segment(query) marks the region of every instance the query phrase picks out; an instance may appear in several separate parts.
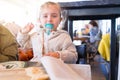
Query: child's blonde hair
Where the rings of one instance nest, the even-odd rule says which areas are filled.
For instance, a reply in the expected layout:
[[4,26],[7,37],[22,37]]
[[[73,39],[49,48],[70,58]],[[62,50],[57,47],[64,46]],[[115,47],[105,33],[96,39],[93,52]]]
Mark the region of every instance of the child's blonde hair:
[[60,17],[61,15],[61,8],[59,4],[55,2],[51,2],[49,1],[47,2],[46,2],[40,6],[40,10],[39,15],[40,16],[43,9],[46,8],[47,8],[51,5],[53,5],[57,7],[60,13]]

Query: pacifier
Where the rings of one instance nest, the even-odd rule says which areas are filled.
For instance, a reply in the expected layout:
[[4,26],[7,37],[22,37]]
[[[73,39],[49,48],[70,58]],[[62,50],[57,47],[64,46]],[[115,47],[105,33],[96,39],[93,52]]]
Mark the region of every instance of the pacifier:
[[48,23],[46,24],[45,25],[47,35],[51,35],[50,34],[53,28],[53,24]]

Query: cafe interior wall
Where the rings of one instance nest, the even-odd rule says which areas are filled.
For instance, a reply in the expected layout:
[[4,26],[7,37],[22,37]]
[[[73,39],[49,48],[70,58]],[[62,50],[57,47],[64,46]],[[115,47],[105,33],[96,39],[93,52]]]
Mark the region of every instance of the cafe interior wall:
[[36,23],[38,18],[39,8],[40,5],[47,1],[61,2],[65,2],[80,1],[95,1],[93,0],[0,0],[0,12],[1,10],[0,15],[0,21],[3,22],[14,22],[21,26],[21,27],[28,23],[29,22],[31,22]]

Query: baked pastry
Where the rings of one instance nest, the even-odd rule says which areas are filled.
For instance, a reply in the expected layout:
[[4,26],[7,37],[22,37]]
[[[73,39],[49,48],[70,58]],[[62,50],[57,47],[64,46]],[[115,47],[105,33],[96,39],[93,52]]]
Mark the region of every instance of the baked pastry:
[[45,71],[44,68],[40,67],[29,67],[25,69],[27,75],[31,77],[31,80],[49,80],[49,76],[48,75]]

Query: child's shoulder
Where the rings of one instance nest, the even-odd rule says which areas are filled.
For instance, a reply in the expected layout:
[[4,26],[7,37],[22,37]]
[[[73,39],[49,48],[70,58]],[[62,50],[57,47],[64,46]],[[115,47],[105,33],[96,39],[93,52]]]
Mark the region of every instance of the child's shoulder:
[[68,33],[68,31],[64,30],[58,30],[58,32],[65,33],[69,34]]

